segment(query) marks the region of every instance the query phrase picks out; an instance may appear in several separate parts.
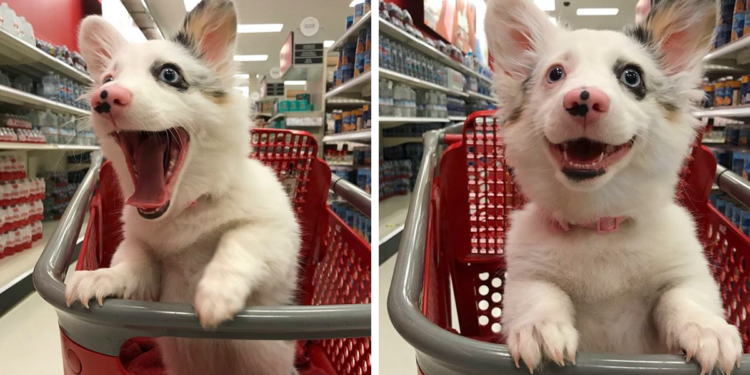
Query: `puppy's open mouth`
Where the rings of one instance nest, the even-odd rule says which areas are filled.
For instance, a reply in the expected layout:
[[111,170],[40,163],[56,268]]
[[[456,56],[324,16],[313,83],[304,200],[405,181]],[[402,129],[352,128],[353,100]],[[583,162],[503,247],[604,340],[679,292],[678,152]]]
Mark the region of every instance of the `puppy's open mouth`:
[[557,162],[563,173],[570,179],[576,181],[580,181],[592,179],[605,174],[609,166],[613,165],[625,157],[632,147],[636,137],[633,137],[630,141],[619,145],[613,145],[586,138],[580,138],[557,144],[552,143],[548,141],[550,151],[553,157]]
[[168,210],[174,185],[184,164],[190,141],[188,133],[182,128],[174,128],[159,132],[133,131],[119,131],[112,134],[123,151],[135,189],[133,195],[127,199],[126,204],[136,207],[140,215],[147,219],[155,219],[160,217]]

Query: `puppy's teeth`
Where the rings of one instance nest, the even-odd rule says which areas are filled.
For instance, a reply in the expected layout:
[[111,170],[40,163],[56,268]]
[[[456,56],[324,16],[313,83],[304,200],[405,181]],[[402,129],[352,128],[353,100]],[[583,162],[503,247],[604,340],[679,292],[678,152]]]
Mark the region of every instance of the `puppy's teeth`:
[[604,153],[601,153],[596,163],[597,164],[601,163],[602,162],[605,155]]
[[568,162],[567,161],[569,160],[568,155],[566,151],[563,152],[564,161]]

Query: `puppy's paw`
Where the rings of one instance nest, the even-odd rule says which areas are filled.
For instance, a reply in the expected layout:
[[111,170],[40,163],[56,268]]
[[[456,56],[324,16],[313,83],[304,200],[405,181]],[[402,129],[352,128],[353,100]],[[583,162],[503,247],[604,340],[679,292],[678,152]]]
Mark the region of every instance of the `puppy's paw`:
[[246,306],[246,302],[249,292],[249,288],[247,282],[230,273],[212,272],[207,271],[198,284],[195,297],[194,304],[195,308],[200,320],[200,324],[205,328],[214,328],[224,321],[233,319],[234,315]]
[[71,276],[66,285],[66,302],[69,307],[78,300],[88,309],[90,299],[96,299],[101,307],[104,298],[108,297],[146,299],[157,299],[155,286],[148,287],[147,283],[142,282],[139,275],[128,272],[124,272],[116,268],[105,268],[92,271],[75,271]]
[[523,360],[531,373],[540,365],[543,358],[547,359],[561,366],[565,366],[565,360],[575,364],[575,357],[577,350],[579,336],[577,331],[571,324],[562,322],[545,320],[535,324],[527,324],[510,328],[508,334],[507,345],[517,367],[520,368],[519,359]]
[[701,374],[711,373],[714,368],[718,368],[725,374],[729,374],[735,366],[739,367],[742,353],[742,342],[737,328],[719,317],[715,316],[708,316],[704,318],[692,320],[679,327],[672,334],[675,344],[685,351],[687,361],[694,359],[701,365]]

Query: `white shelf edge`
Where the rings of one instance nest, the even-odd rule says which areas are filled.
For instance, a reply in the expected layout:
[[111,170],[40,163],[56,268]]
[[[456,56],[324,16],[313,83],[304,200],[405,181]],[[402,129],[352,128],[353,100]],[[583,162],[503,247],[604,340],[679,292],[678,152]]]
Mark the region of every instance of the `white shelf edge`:
[[462,122],[466,120],[467,118],[467,116],[450,116],[449,115],[448,120],[453,121],[460,121]]
[[77,115],[86,116],[91,115],[88,111],[57,102],[32,94],[28,93],[6,86],[0,85],[0,102],[3,102],[16,105],[30,105],[46,109],[50,109],[54,111]]
[[439,91],[452,95],[466,98],[470,95],[462,91],[455,90],[416,78],[405,75],[397,72],[382,68],[379,69],[381,79],[382,78],[390,79],[414,86],[414,87]]
[[0,150],[53,150],[76,151],[95,151],[100,150],[100,146],[73,145],[51,144],[21,143],[23,142],[0,142]]
[[372,137],[372,133],[371,129],[366,129],[357,131],[347,132],[336,134],[324,135],[322,142],[325,143],[348,142],[362,142],[369,143]]
[[[439,118],[421,118],[399,117],[385,117],[381,116],[379,119],[379,123],[382,124],[398,125],[405,124],[413,124],[436,123],[447,123],[451,121],[449,119]],[[393,125],[389,127],[394,127]]]
[[[319,111],[291,111],[289,112],[285,112],[279,113],[270,118],[267,122],[272,122],[279,118],[294,117],[323,117],[325,112]],[[309,126],[323,126],[321,125],[306,125]]]
[[[20,48],[26,48],[30,51],[30,55],[35,57],[37,61],[54,70],[76,80],[80,83],[88,84],[93,83],[93,80],[86,74],[79,71],[65,63],[53,57],[36,47],[17,37],[12,35],[4,30],[0,29],[0,42],[4,41],[8,41],[22,47]],[[4,45],[9,43],[3,42]]]
[[497,103],[496,99],[490,96],[489,96],[475,92],[469,91],[467,91],[467,94],[471,97],[477,98],[489,101],[489,102],[497,104]]
[[739,107],[729,107],[723,108],[723,107],[707,109],[698,110],[693,112],[693,116],[698,117],[724,117],[733,118],[731,117],[740,118],[750,118],[750,106],[741,106]]
[[332,98],[354,89],[355,88],[370,83],[370,79],[372,74],[372,70],[369,70],[361,75],[348,81],[340,86],[333,89],[325,94],[325,100]]
[[349,40],[352,35],[356,35],[360,29],[369,24],[371,17],[371,12],[367,12],[362,18],[347,29],[345,33],[328,48],[329,53],[336,50],[342,46]]
[[706,55],[703,60],[705,61],[709,61],[721,59],[726,57],[729,55],[747,48],[750,47],[750,38],[743,38],[734,42],[728,43]]

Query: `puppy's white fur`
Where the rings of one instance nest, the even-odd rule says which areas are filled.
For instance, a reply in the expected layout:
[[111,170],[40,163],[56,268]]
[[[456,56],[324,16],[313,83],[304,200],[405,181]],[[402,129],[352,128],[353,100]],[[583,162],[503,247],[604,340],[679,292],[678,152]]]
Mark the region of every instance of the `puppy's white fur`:
[[[489,0],[486,22],[492,53],[496,60],[496,88],[501,100],[499,116],[507,120],[501,133],[507,146],[506,155],[524,194],[533,202],[513,214],[506,250],[508,269],[504,300],[503,329],[510,351],[517,363],[522,359],[532,371],[544,358],[560,364],[575,360],[576,350],[629,354],[685,352],[706,371],[716,367],[728,373],[738,361],[743,346],[736,328],[725,321],[722,303],[689,212],[674,201],[679,172],[700,124],[689,113],[700,97],[701,61],[708,49],[716,19],[716,3],[711,0],[674,0],[657,5],[641,26],[626,33],[586,30],[571,31],[554,26],[530,0]],[[616,145],[625,143],[635,136],[635,143],[629,154],[597,179],[578,182],[566,178],[549,154],[547,140],[554,143],[585,137]],[[594,86],[606,93],[612,102],[609,111],[596,126],[580,127],[562,107],[564,93],[576,88]],[[642,68],[647,94],[640,100],[623,87],[613,69],[619,61],[638,64]],[[629,218],[616,233],[600,235],[589,229],[557,230],[551,224],[554,220],[583,224],[608,216],[625,216]],[[559,63],[566,71],[565,79],[552,85],[546,80],[548,70]]]
[[[116,120],[117,129],[161,131],[177,126],[187,129],[191,140],[187,160],[172,194],[170,207],[162,217],[152,221],[142,218],[134,207],[126,206],[123,213],[124,240],[115,253],[110,268],[75,273],[70,278],[66,291],[69,304],[79,300],[88,307],[89,300],[110,297],[193,304],[203,326],[211,327],[229,319],[246,306],[275,306],[293,304],[300,244],[299,228],[289,200],[273,171],[248,157],[250,150],[248,102],[240,93],[234,90],[232,58],[235,44],[236,16],[233,5],[227,0],[205,1],[190,14],[181,35],[182,41],[151,41],[141,44],[128,44],[116,29],[97,16],[83,20],[80,32],[82,52],[89,64],[95,87],[117,84],[133,92],[132,104]],[[202,340],[162,337],[159,341],[168,375],[286,375],[295,373],[293,365],[294,343],[278,341]],[[93,124],[105,155],[114,164],[124,197],[132,196],[134,188],[122,151],[110,134],[116,129],[108,117],[93,113]],[[191,87],[183,93],[157,81],[150,69],[155,62],[168,62],[178,66]],[[104,78],[111,75],[115,81],[103,83]]]

